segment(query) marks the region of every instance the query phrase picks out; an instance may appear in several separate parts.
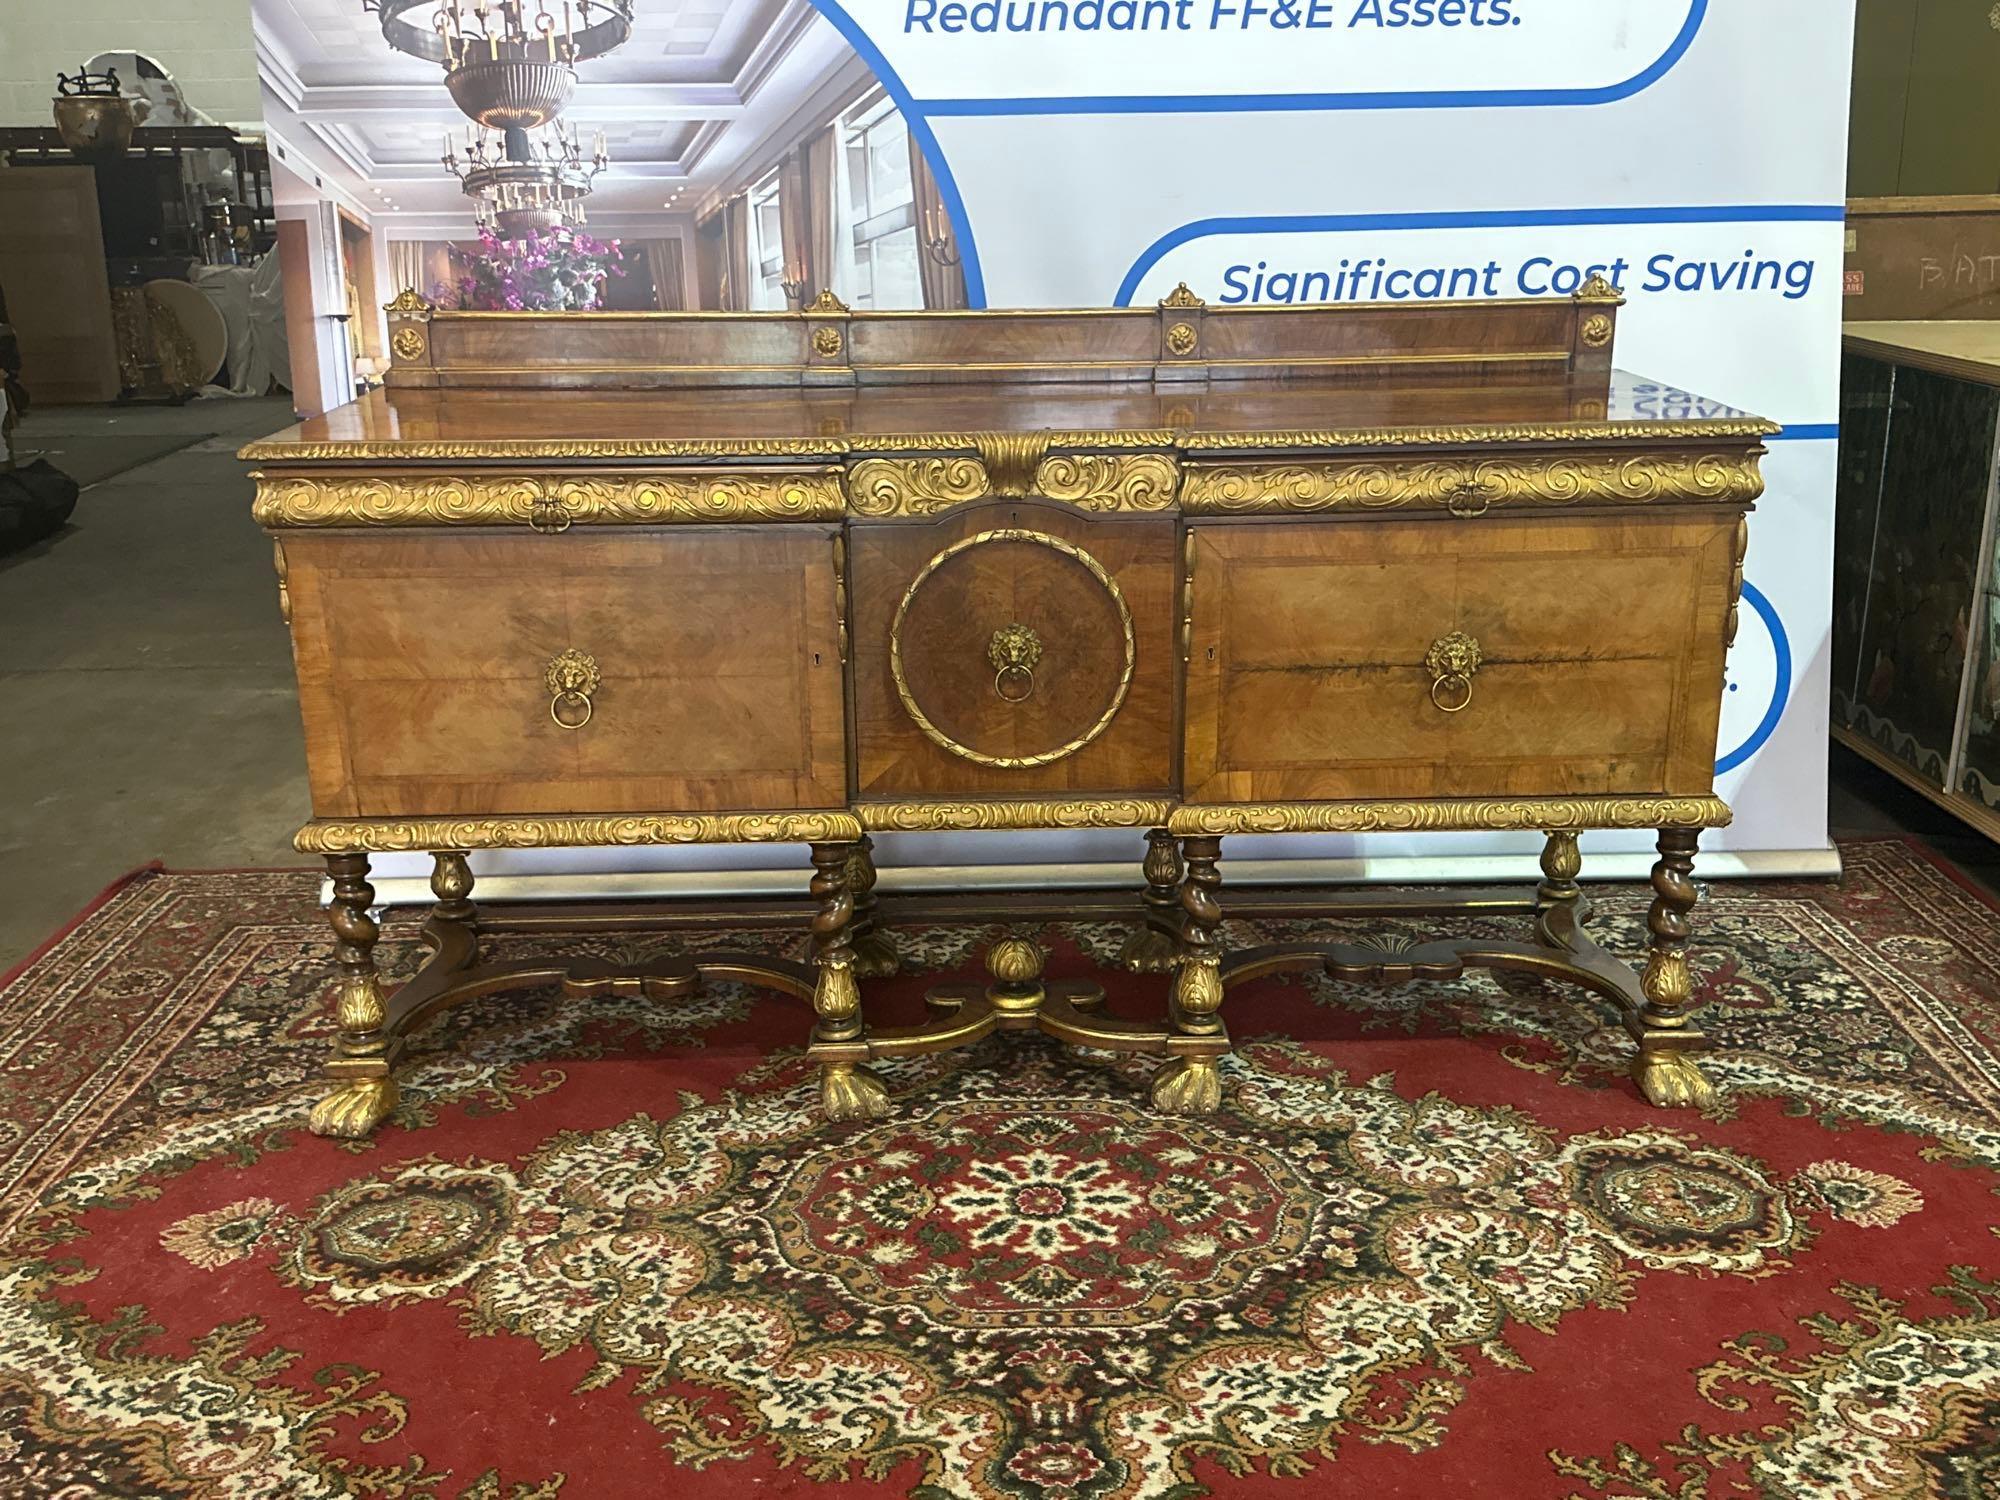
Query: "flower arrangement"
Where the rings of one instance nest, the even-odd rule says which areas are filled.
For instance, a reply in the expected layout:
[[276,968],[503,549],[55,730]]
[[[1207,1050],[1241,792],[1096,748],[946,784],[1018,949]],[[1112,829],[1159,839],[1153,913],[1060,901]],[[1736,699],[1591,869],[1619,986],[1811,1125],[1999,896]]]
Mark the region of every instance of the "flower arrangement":
[[502,239],[490,228],[480,229],[481,253],[470,261],[470,271],[459,278],[455,287],[439,286],[432,301],[474,311],[589,311],[598,308],[607,276],[624,274],[619,242],[600,240],[580,230],[566,228],[528,234],[522,239]]

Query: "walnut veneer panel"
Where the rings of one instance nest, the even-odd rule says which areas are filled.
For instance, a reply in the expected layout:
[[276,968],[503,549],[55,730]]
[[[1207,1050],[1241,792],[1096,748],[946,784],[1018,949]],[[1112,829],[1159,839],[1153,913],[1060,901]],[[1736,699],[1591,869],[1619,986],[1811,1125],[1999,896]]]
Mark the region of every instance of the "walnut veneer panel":
[[[973,505],[937,522],[856,525],[850,529],[857,788],[859,797],[1026,795],[1056,792],[1167,792],[1174,784],[1176,532],[1172,517],[1092,521],[1058,505],[1022,502]],[[1121,611],[1087,565],[1061,548],[1079,549],[1111,578],[1131,620],[1131,678],[1108,724],[1086,746],[1037,766],[984,765],[943,747],[923,731],[899,696],[891,661],[891,634],[898,608],[927,565],[951,548],[967,543],[917,589],[901,633],[908,686],[915,702],[947,737],[988,758],[1022,758],[1049,753],[1086,734],[1112,705],[1127,660]],[[994,632],[1014,623],[1031,629],[1042,646],[1031,693],[1019,704],[1001,698],[988,652]],[[1063,545],[997,534],[1025,532]]]
[[[358,816],[827,808],[845,802],[844,741],[833,540],[827,527],[774,530],[482,536],[432,532],[290,536],[284,544],[315,815]],[[572,731],[554,722],[545,665],[569,648],[590,654],[601,673],[588,724]]]
[[[1698,794],[1711,790],[1737,518],[1733,510],[1681,518],[1664,515],[1303,524],[1203,524],[1193,527],[1192,654],[1187,683],[1186,774],[1189,801],[1212,802],[1505,795]],[[1464,711],[1446,714],[1433,703],[1425,657],[1433,643],[1455,630],[1474,636],[1484,656]]]

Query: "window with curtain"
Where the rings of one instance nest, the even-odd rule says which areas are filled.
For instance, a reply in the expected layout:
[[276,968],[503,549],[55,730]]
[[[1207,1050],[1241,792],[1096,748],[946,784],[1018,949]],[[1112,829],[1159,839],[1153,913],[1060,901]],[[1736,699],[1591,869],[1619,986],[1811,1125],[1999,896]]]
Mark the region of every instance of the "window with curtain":
[[918,308],[925,306],[921,281],[914,187],[911,174],[908,136],[904,121],[886,97],[876,96],[847,111],[840,123],[847,212],[852,246],[852,283],[846,298],[853,307]]
[[753,281],[751,307],[758,310],[786,310],[788,302],[783,283],[786,275],[783,239],[780,175],[775,172],[752,190],[750,197]]

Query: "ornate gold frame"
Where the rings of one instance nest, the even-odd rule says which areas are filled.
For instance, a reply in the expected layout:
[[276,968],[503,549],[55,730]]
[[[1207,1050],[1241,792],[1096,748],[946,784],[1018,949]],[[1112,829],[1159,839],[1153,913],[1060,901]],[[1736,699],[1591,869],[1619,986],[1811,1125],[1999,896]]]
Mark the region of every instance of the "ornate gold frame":
[[[1000,528],[975,534],[941,550],[924,564],[905,590],[891,623],[888,661],[900,703],[921,732],[941,748],[968,761],[992,768],[1021,769],[1048,765],[1080,751],[1101,736],[1125,702],[1136,667],[1136,637],[1130,608],[1115,580],[1091,554],[1072,543],[1046,533],[1026,528]],[[997,757],[958,742],[937,726],[916,700],[908,682],[903,661],[902,634],[909,609],[927,581],[945,564],[978,547],[1008,542],[1017,542],[1047,547],[1079,564],[1094,577],[1116,607],[1122,632],[1124,665],[1108,706],[1086,732],[1052,749],[1029,756]]]

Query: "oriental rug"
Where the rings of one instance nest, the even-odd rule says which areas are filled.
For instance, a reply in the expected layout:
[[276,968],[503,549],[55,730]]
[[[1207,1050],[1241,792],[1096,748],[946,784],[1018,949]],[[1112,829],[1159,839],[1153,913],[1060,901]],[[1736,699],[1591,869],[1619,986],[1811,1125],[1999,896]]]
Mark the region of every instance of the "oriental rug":
[[[886,1121],[830,1127],[815,1120],[798,1003],[732,984],[675,1003],[492,996],[444,1016],[410,1057],[403,1106],[371,1143],[332,1143],[301,1129],[326,1036],[330,947],[310,874],[141,874],[0,989],[0,1486],[6,1496],[555,1497],[823,1495],[1032,1500],[1372,1497],[1923,1500],[2000,1494],[2000,912],[1907,844],[1848,844],[1841,882],[1714,886],[1700,905],[1694,953],[1722,1100],[1706,1115],[1649,1109],[1622,1076],[1627,1044],[1570,991],[1515,976],[1374,991],[1298,974],[1232,989],[1225,1110],[1200,1122],[1152,1115],[1141,1062],[1003,1035],[970,1052],[885,1066],[900,1109]],[[999,928],[960,923],[899,932],[912,972],[875,987],[871,1010],[912,1013],[938,976],[972,977]],[[1110,960],[1124,927],[1085,921],[1032,925],[1059,976]],[[1618,952],[1643,947],[1643,891],[1599,892],[1594,929]],[[579,936],[584,952],[743,945],[768,933]],[[382,950],[394,966],[415,962],[414,920],[391,917]],[[1231,945],[1329,924],[1232,920]],[[1114,979],[1113,1009],[1156,1004],[1159,980]]]

